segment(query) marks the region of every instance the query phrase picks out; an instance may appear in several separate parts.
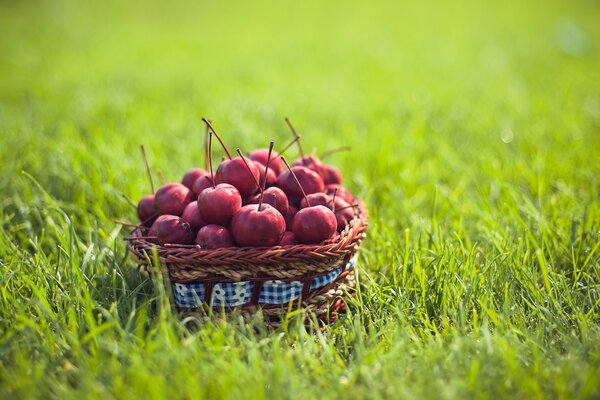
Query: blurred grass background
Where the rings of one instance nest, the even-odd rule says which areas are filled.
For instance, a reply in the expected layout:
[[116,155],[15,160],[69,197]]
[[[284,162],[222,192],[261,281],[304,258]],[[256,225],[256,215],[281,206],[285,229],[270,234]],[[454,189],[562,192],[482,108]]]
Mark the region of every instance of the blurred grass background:
[[[600,383],[599,313],[600,37],[600,6],[595,1],[507,2],[316,2],[175,2],[34,1],[0,3],[0,191],[2,294],[1,298],[0,390],[5,396],[180,397],[397,397],[597,397]],[[299,328],[282,329],[283,335],[216,323],[188,333],[165,306],[166,295],[136,272],[112,219],[135,219],[120,193],[136,199],[149,191],[138,146],[145,142],[154,169],[160,169],[168,180],[178,180],[187,168],[203,165],[201,116],[210,116],[228,144],[247,150],[290,140],[282,118],[289,116],[303,136],[305,147],[322,151],[348,143],[354,150],[331,158],[343,172],[348,188],[366,198],[373,221],[361,261],[363,290],[349,316],[323,335],[307,335]]]

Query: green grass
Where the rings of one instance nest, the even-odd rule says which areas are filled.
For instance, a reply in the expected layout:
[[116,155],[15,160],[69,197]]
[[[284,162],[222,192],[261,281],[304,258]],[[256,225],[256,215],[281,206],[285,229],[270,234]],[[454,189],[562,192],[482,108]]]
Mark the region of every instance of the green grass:
[[[396,3],[305,2],[196,4],[173,1],[160,7],[140,2],[1,2],[0,12],[0,398],[457,398],[600,398],[600,68],[600,7],[593,1],[482,4],[474,1],[403,5]],[[178,180],[188,167],[203,164],[201,115],[212,118],[228,143],[247,149],[290,139],[282,119],[289,115],[303,135],[305,146],[324,150],[348,143],[354,150],[331,157],[345,175],[348,188],[366,198],[372,221],[360,260],[360,291],[348,314],[323,333],[308,333],[294,322],[273,332],[261,328],[260,322],[214,319],[191,331],[171,310],[163,286],[138,272],[113,218],[136,219],[120,193],[136,199],[149,191],[138,146],[146,143],[154,169],[160,169],[168,180]]]

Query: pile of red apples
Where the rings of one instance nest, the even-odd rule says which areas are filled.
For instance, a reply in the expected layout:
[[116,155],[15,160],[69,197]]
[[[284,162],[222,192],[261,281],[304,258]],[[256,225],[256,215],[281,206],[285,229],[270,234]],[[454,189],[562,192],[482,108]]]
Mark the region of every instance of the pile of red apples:
[[[146,228],[145,239],[163,246],[195,245],[208,249],[251,246],[256,247],[287,246],[299,244],[320,244],[335,239],[355,216],[357,204],[353,204],[353,196],[342,184],[341,172],[336,168],[325,164],[315,155],[304,155],[296,132],[286,118],[295,138],[289,146],[297,142],[301,156],[290,165],[283,156],[275,151],[273,141],[268,148],[262,148],[249,152],[246,156],[237,148],[237,156],[233,157],[209,121],[203,118],[208,130],[208,150],[209,170],[194,168],[186,172],[180,183],[167,183],[149,195],[143,197],[136,206],[140,223]],[[213,173],[212,156],[212,136],[218,139],[226,156]]]

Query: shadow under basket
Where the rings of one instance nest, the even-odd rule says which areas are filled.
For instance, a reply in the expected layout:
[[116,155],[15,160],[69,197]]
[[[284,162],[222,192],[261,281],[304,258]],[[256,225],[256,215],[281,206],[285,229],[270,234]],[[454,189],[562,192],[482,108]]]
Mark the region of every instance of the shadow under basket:
[[137,257],[139,264],[148,269],[152,262],[154,250],[161,265],[165,267],[172,290],[174,307],[181,312],[207,310],[212,307],[216,312],[238,310],[245,314],[252,314],[260,309],[266,319],[272,322],[279,321],[288,311],[300,309],[312,312],[322,321],[331,322],[337,319],[336,314],[345,312],[344,296],[353,294],[355,286],[354,273],[360,242],[365,238],[368,221],[366,207],[360,199],[354,199],[359,206],[356,215],[336,238],[317,245],[302,245],[263,247],[232,247],[216,249],[202,249],[198,246],[160,246],[143,239],[147,228],[139,228],[134,231],[127,245]]

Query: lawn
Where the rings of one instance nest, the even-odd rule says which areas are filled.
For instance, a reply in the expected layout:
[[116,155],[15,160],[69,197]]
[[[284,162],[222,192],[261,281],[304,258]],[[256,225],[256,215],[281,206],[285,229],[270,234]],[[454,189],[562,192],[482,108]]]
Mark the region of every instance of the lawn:
[[[600,23],[600,6],[593,1],[507,2],[446,1],[404,5],[396,2],[184,2],[175,0],[159,5],[138,1],[62,1],[0,2],[0,398],[374,398],[600,398]],[[224,319],[217,316],[191,330],[171,308],[162,284],[140,273],[122,238],[128,231],[113,222],[117,218],[135,222],[135,212],[121,195],[137,199],[150,191],[138,145],[145,143],[153,170],[160,170],[166,181],[177,181],[189,167],[204,165],[201,116],[210,116],[228,144],[247,150],[290,140],[283,118],[289,116],[303,136],[304,146],[321,151],[348,144],[353,150],[330,157],[344,173],[346,185],[367,201],[371,224],[359,260],[360,293],[349,305],[349,313],[323,332],[307,331],[293,319],[277,330],[265,329],[259,320]]]

